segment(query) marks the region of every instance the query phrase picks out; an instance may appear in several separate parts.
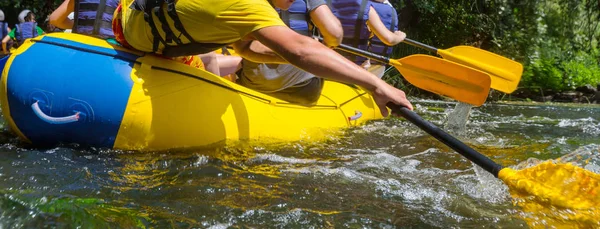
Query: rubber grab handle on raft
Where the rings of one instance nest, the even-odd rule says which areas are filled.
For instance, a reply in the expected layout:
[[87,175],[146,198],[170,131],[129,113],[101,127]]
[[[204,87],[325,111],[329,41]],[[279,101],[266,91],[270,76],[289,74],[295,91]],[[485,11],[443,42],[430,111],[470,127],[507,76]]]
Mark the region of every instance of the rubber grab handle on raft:
[[362,112],[358,111],[355,111],[355,115],[348,117],[348,121],[354,121],[360,119],[362,116],[363,115]]
[[40,109],[39,105],[39,101],[37,101],[31,105],[33,112],[42,120],[50,124],[65,124],[79,121],[80,116],[80,112],[76,112],[74,115],[63,117],[52,117],[47,115]]
[[392,109],[392,112],[403,117],[426,132],[465,157],[469,160],[478,165],[498,178],[499,171],[504,168],[479,152],[478,152],[431,123],[425,120],[414,112],[405,107],[391,103],[386,104],[386,106]]

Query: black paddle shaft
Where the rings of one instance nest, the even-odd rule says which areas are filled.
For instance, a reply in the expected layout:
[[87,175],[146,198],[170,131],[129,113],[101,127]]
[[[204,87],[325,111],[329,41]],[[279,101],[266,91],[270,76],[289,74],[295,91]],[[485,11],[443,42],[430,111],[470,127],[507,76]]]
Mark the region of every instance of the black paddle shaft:
[[392,113],[400,115],[423,130],[468,159],[486,170],[497,177],[499,172],[503,167],[465,144],[431,123],[423,119],[419,115],[405,107],[400,106],[392,103],[388,103],[387,106],[392,109]]
[[359,56],[365,57],[366,58],[371,59],[384,64],[389,64],[390,60],[388,57],[383,56],[376,54],[360,49],[343,44],[338,45],[340,46],[335,47],[335,49],[338,49],[343,51],[349,53]]
[[438,49],[434,47],[421,43],[417,41],[412,40],[407,38],[406,37],[403,41],[403,42],[412,46],[414,46],[420,48],[425,49],[436,54]]

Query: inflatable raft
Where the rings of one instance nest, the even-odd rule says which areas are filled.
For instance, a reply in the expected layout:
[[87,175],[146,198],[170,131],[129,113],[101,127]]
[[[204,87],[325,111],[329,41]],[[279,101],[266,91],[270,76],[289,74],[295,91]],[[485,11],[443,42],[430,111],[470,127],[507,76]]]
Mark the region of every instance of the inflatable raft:
[[316,105],[308,107],[290,103],[244,87],[207,72],[149,54],[140,53],[112,45],[102,40],[77,34],[54,33],[29,40],[7,58],[2,59],[2,72],[0,92],[0,101],[3,114],[12,131],[25,141],[38,145],[52,145],[62,143],[76,143],[84,146],[103,147],[130,150],[161,150],[179,148],[198,147],[235,140],[284,141],[307,140],[321,140],[339,129],[361,124],[369,120],[383,118],[369,93],[358,87],[325,80],[323,92]]

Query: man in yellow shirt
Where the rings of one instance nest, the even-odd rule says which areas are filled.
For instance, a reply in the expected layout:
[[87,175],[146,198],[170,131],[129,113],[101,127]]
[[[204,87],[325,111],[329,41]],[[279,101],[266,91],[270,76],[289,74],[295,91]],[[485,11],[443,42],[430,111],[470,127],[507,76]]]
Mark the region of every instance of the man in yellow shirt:
[[[168,57],[195,55],[212,51],[231,43],[239,55],[254,62],[271,63],[290,63],[308,72],[331,79],[359,85],[370,91],[384,116],[388,115],[385,103],[392,102],[412,109],[411,103],[407,100],[404,92],[388,84],[315,40],[297,33],[286,26],[273,7],[288,9],[295,0],[121,0],[120,22],[124,39],[132,47],[141,51],[158,53]],[[270,49],[253,47],[251,40],[258,40]]]

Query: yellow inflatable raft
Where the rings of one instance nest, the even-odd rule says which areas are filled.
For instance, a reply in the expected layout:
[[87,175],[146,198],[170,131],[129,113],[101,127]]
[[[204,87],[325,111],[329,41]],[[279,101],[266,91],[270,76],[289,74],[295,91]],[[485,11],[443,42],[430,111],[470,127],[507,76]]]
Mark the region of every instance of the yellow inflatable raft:
[[176,148],[199,147],[226,141],[245,140],[273,141],[320,140],[339,129],[361,124],[369,120],[382,118],[380,112],[369,94],[358,87],[330,81],[325,82],[322,95],[316,105],[308,107],[290,103],[249,89],[207,72],[149,54],[139,53],[114,46],[102,40],[77,34],[54,33],[27,41],[9,57],[1,60],[2,72],[0,99],[2,111],[12,130],[26,141],[37,144],[77,143],[81,145],[131,150],[162,150]]

